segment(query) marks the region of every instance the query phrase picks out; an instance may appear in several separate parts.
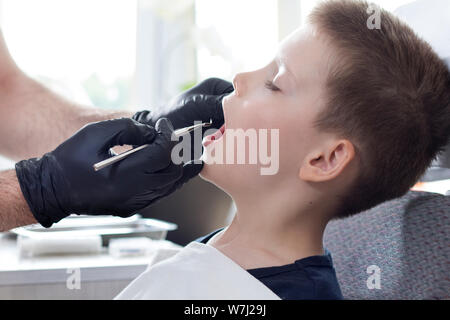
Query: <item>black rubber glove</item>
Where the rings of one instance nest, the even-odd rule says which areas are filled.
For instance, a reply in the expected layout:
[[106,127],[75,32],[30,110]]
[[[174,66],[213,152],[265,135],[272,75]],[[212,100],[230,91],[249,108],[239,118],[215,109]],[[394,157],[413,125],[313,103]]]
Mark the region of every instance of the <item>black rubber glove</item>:
[[[212,119],[212,126],[202,128],[202,136],[205,131],[212,128],[219,129],[224,123],[224,118],[222,106],[222,102],[223,98],[234,90],[232,83],[218,78],[208,78],[190,89],[173,98],[167,105],[156,110],[148,110],[137,112],[132,118],[142,123],[153,126],[159,118],[164,117],[168,118],[176,129],[193,125],[195,121],[209,122]],[[190,161],[184,166],[183,183],[189,180],[189,177],[193,177],[199,173],[203,167],[203,162],[200,162],[194,155],[194,143],[192,143],[191,158],[198,161]],[[191,141],[193,142],[194,133],[191,133]]]
[[[168,119],[160,119],[156,124],[156,128],[140,123],[128,118],[122,118],[88,124],[54,150],[41,157],[21,161],[16,164],[16,171],[22,192],[36,220],[44,227],[48,227],[72,213],[93,215],[104,214],[126,217],[130,216],[140,209],[145,207],[181,186],[184,182],[181,178],[183,171],[182,165],[174,165],[171,159],[171,150],[176,142],[170,140],[173,128]],[[120,161],[98,171],[93,170],[93,164],[112,156],[111,148],[117,145],[140,145],[150,143],[150,145]],[[191,178],[188,171],[185,178]]]

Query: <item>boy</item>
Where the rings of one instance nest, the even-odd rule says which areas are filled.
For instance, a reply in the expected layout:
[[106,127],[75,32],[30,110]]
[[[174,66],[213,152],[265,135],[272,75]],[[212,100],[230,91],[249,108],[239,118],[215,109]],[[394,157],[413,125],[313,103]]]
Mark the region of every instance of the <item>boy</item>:
[[[276,58],[266,66],[255,71],[239,74],[233,79],[234,92],[223,99],[225,124],[221,131],[204,138],[204,167],[200,175],[228,193],[234,200],[237,210],[230,225],[192,243],[186,248],[201,250],[200,242],[212,257],[218,253],[231,260],[281,299],[342,299],[330,254],[322,245],[323,232],[330,219],[347,217],[404,194],[411,188],[448,142],[450,131],[450,75],[443,61],[408,27],[386,11],[381,11],[381,29],[367,29],[368,3],[357,1],[325,1],[315,8],[306,27],[296,31],[281,43]],[[229,129],[263,129],[279,129],[279,171],[273,175],[260,175],[261,164],[214,163],[209,159],[212,149],[226,148]],[[130,287],[131,296],[123,293],[122,297],[157,297],[145,294],[145,280],[155,280],[162,272],[162,267],[168,267],[172,274],[184,274],[185,284],[174,283],[177,292],[184,292],[187,299],[203,296],[188,293],[195,291],[196,283],[190,282],[195,270],[215,274],[214,266],[227,261],[211,258],[211,268],[196,266],[188,253],[172,263],[193,263],[195,267],[170,269],[170,263],[161,262],[152,278],[141,276]],[[224,297],[234,297],[233,286],[223,286],[229,290]],[[230,282],[237,273],[228,275],[216,274]],[[213,277],[205,276],[203,283],[212,285]],[[140,281],[144,288],[136,289]],[[204,298],[212,297],[205,293]]]

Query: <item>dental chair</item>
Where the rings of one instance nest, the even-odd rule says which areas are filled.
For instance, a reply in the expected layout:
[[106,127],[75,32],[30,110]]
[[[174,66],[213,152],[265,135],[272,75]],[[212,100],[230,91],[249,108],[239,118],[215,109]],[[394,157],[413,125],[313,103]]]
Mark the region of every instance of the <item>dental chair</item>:
[[[324,235],[324,246],[331,252],[338,280],[345,299],[450,299],[450,264],[449,260],[450,254],[449,238],[450,232],[450,189],[445,195],[436,193],[411,190],[402,197],[385,202],[371,209],[350,217],[329,222]],[[419,181],[428,181],[450,179],[450,144],[446,148]],[[378,281],[379,286],[374,285]]]
[[[362,213],[343,219],[330,222],[325,230],[324,245],[331,253],[338,280],[344,299],[384,300],[393,299],[450,299],[449,264],[449,236],[450,196],[427,192],[409,191],[405,196],[389,201]],[[375,276],[379,276],[379,288],[375,287],[371,280]]]

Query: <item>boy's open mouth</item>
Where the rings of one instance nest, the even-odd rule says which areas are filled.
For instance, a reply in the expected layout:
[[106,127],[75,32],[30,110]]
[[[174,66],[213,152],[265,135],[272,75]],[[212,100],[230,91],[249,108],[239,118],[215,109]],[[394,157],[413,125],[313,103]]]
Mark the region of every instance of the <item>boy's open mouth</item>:
[[212,134],[204,137],[202,143],[203,146],[206,147],[213,142],[218,140],[222,137],[226,127],[224,123],[218,130]]

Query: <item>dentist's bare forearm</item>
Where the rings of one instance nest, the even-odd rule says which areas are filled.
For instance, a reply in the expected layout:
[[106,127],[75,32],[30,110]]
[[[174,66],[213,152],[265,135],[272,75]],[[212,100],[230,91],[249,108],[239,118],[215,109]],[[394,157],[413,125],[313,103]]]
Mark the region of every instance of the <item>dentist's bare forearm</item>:
[[29,208],[27,203],[23,196],[17,179],[15,170],[9,170],[5,171],[0,171],[0,232],[4,232],[13,228],[30,224],[37,223]]
[[16,161],[28,158],[37,157],[56,148],[62,142],[71,136],[87,123],[123,117],[131,117],[133,113],[126,111],[103,110],[91,108],[79,105],[64,98],[53,92],[38,82],[19,71],[0,82],[0,154]]

